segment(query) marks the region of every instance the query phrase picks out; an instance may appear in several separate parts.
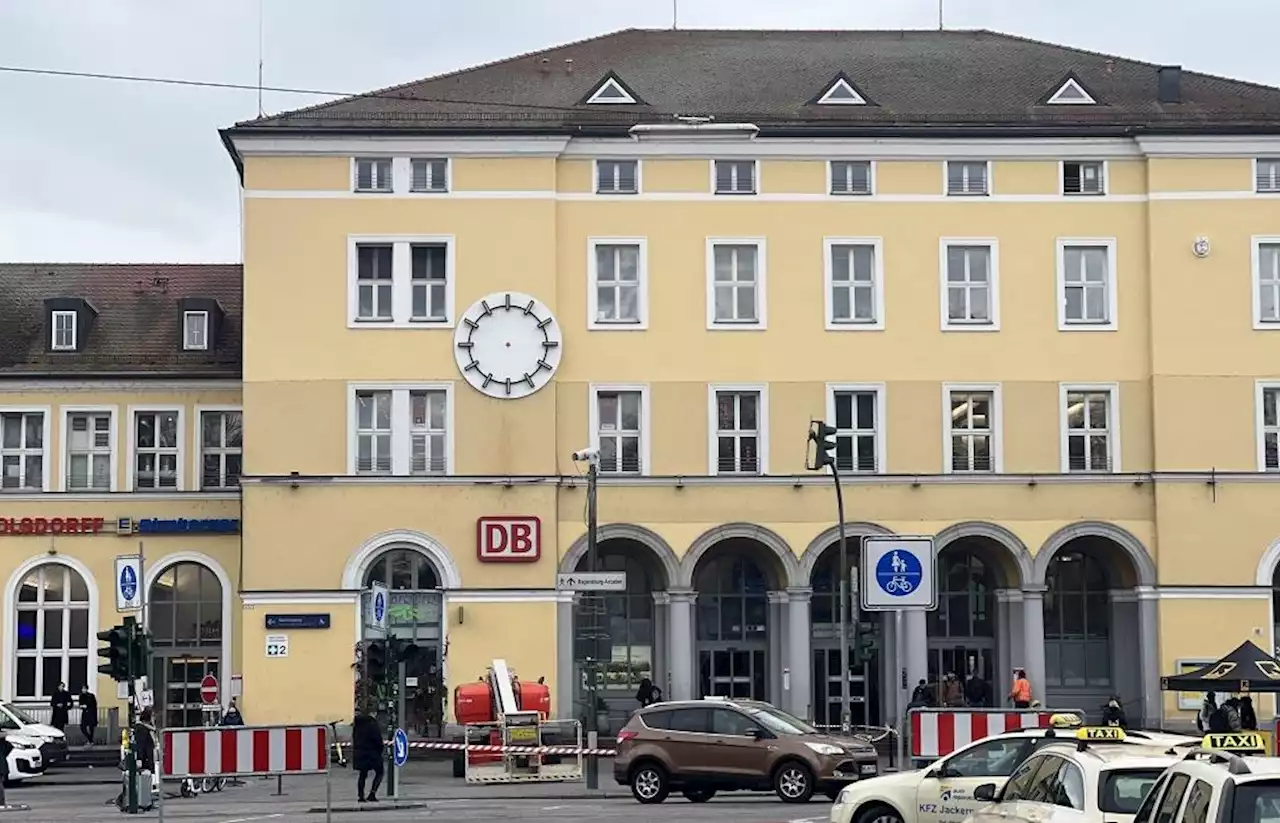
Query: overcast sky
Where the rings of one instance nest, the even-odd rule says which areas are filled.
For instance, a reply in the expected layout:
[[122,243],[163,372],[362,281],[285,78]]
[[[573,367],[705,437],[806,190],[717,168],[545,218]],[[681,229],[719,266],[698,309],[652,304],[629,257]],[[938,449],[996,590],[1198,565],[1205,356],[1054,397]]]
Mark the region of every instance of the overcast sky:
[[[672,0],[216,0],[0,0],[0,65],[255,84],[259,51],[259,8],[262,12],[266,85],[352,92],[366,91],[626,27],[666,27],[672,24]],[[257,115],[257,92],[176,87],[113,81],[0,73],[0,261],[237,262],[240,258],[237,176],[217,137],[217,129]],[[1280,64],[1266,47],[1265,21],[1273,17],[1278,0],[944,0],[947,27],[989,29],[1280,86]],[[938,0],[678,0],[681,28],[936,28]],[[267,92],[263,106],[269,114],[330,99]]]

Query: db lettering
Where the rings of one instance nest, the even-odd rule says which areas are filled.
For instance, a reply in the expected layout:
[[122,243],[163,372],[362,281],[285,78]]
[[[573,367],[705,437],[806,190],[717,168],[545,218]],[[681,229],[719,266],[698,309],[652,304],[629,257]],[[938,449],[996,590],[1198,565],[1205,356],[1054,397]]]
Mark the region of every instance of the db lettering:
[[519,517],[517,518],[481,518],[478,524],[478,558],[483,562],[534,562],[540,557],[540,521],[533,517]]

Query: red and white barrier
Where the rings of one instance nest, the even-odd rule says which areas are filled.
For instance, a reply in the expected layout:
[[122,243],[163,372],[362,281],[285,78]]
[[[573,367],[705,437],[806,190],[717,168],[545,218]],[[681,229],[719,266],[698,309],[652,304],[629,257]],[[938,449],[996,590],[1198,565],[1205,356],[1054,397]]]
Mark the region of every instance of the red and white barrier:
[[268,727],[224,727],[167,729],[162,732],[162,773],[167,777],[243,776],[323,773],[327,771],[329,760],[327,726],[272,726]]
[[1013,730],[1032,728],[1049,728],[1051,716],[1059,712],[1039,710],[929,709],[913,709],[910,714],[911,742],[911,754],[913,758],[928,759],[944,757],[973,742],[989,736]]
[[[453,751],[467,751],[481,753],[499,753],[510,752],[534,755],[576,755],[602,757],[614,757],[617,753],[616,749],[592,748],[579,748],[571,746],[506,746],[483,744],[475,744],[467,745],[460,743],[429,741],[409,741],[409,749],[419,749]],[[346,749],[352,745],[348,742],[338,744]],[[385,745],[392,745],[391,741],[386,741]]]

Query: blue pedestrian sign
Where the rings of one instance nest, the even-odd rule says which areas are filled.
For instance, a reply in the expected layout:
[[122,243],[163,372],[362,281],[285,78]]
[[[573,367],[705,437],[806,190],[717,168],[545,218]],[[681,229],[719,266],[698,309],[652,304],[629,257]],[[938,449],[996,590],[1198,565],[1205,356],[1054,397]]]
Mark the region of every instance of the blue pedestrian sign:
[[116,607],[118,611],[128,611],[140,609],[142,605],[141,566],[141,557],[136,555],[130,556],[119,556],[115,558]]
[[936,560],[933,539],[929,537],[879,535],[863,537],[860,590],[862,608],[869,611],[932,610],[937,607]]
[[388,627],[388,617],[389,595],[388,590],[384,584],[374,583],[370,587],[369,597],[365,621],[367,627],[381,631],[386,631]]
[[408,759],[408,741],[406,732],[401,728],[397,728],[394,733],[393,738],[393,759],[395,767],[400,767],[404,766]]

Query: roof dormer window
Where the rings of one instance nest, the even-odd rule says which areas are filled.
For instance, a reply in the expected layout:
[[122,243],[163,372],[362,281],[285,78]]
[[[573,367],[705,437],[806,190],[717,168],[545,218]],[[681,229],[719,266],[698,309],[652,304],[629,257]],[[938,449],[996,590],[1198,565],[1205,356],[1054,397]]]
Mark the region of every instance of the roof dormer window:
[[77,311],[54,311],[50,314],[52,318],[51,339],[51,350],[56,351],[75,351],[77,347]]
[[205,311],[185,311],[183,315],[183,349],[190,351],[203,351],[208,349],[209,331],[209,313]]

